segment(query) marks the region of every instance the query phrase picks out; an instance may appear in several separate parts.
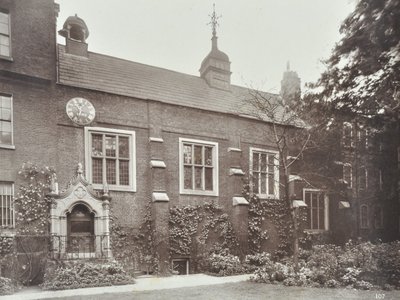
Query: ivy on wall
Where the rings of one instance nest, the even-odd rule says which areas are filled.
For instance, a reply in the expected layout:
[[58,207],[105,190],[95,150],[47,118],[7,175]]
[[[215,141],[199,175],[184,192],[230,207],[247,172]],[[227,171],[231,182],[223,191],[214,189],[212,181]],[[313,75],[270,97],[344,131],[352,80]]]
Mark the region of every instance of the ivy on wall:
[[260,253],[264,251],[262,248],[264,242],[271,238],[271,233],[264,224],[268,219],[273,226],[274,226],[278,234],[279,242],[277,246],[277,249],[274,254],[279,257],[288,256],[290,249],[290,243],[293,230],[293,225],[290,221],[289,214],[289,209],[286,202],[280,199],[274,199],[262,200],[255,194],[250,191],[250,184],[248,180],[245,181],[242,191],[243,195],[249,203],[248,228],[249,232],[249,252],[252,254]]
[[194,206],[189,205],[170,208],[169,229],[170,235],[169,239],[170,247],[170,253],[171,257],[190,257],[191,261],[195,263],[205,255],[212,253],[228,252],[237,254],[239,250],[239,243],[229,218],[228,214],[224,213],[222,208],[214,202]]
[[151,202],[144,208],[144,216],[141,224],[138,230],[134,230],[133,228],[125,227],[121,226],[117,221],[117,219],[113,213],[111,206],[110,221],[111,244],[114,258],[123,264],[124,266],[132,271],[136,271],[145,266],[148,273],[158,273],[159,262],[154,243],[154,230],[152,221],[151,206]]
[[46,195],[49,191],[51,177],[55,175],[55,171],[54,168],[48,167],[38,167],[37,165],[30,163],[24,163],[18,173],[23,180],[16,198],[14,199],[14,203],[16,211],[15,218],[16,228],[18,234],[29,235],[40,235],[48,233],[49,227],[51,198]]

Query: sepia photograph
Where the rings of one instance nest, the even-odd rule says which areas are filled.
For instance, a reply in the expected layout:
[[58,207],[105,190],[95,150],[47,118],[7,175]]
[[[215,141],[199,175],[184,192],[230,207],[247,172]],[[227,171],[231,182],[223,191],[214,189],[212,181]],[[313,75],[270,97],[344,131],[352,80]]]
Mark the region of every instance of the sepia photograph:
[[0,0],[0,300],[66,299],[217,300],[400,299],[400,0],[114,0]]

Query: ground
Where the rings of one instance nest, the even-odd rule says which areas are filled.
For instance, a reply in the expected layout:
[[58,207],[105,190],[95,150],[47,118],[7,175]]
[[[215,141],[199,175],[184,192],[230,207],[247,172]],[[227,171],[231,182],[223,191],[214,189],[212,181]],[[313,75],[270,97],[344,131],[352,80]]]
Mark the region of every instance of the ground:
[[330,289],[316,288],[288,287],[281,285],[262,284],[249,282],[239,282],[235,283],[221,284],[209,286],[201,286],[163,290],[145,291],[124,293],[87,296],[81,296],[61,298],[53,298],[54,300],[58,299],[79,300],[77,299],[98,300],[132,299],[147,300],[159,300],[172,299],[176,300],[199,299],[205,300],[216,299],[244,300],[245,299],[262,299],[287,300],[294,299],[298,300],[321,299],[358,299],[362,300],[373,299],[382,299],[386,300],[393,299],[400,299],[400,291],[361,291],[349,289]]

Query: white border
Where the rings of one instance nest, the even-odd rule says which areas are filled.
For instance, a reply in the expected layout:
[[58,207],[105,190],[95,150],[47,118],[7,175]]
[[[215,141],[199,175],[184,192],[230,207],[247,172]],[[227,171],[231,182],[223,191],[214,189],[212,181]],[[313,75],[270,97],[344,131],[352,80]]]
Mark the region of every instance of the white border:
[[[196,195],[209,196],[219,196],[219,168],[218,143],[216,142],[207,141],[194,139],[184,138],[179,137],[179,190],[180,194]],[[208,146],[213,146],[213,191],[193,190],[184,189],[184,185],[183,154],[183,145],[185,142],[190,143],[203,145]]]
[[[275,193],[274,195],[264,194],[257,194],[257,196],[261,199],[279,199],[280,195],[280,177],[279,171],[280,167],[279,152],[275,150],[271,150],[253,147],[250,147],[249,150],[250,154],[249,155],[249,173],[251,182],[252,182],[253,170],[253,151],[261,152],[265,153],[274,154],[274,159],[278,162],[276,166],[274,171],[275,177],[274,176],[275,185],[274,187]],[[250,189],[251,193],[253,193],[253,189],[251,184]]]
[[11,144],[0,144],[0,148],[9,149],[15,149],[14,140],[14,127],[13,108],[14,101],[13,97],[13,94],[9,94],[0,92],[0,96],[5,97],[9,97],[11,100],[11,109],[10,107],[11,113]]
[[[310,232],[315,232],[315,233],[328,231],[329,229],[329,198],[324,190],[318,189],[303,188],[303,200],[306,204],[305,199],[305,193],[308,192],[319,192],[324,194],[324,229],[312,229],[306,228],[305,231]],[[307,207],[307,210],[312,208]]]
[[125,191],[136,192],[136,140],[135,131],[124,130],[99,127],[85,127],[84,140],[85,138],[85,170],[86,178],[93,186],[94,189],[103,189],[103,184],[92,184],[91,157],[89,149],[90,141],[90,132],[109,133],[131,135],[131,146],[130,157],[131,163],[130,174],[130,182],[129,186],[113,185],[109,184],[109,189],[117,191]]

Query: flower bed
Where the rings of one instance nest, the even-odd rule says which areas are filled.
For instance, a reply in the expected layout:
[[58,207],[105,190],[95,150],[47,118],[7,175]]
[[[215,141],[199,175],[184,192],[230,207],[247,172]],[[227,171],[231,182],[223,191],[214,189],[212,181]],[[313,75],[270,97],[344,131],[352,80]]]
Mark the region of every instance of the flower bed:
[[400,289],[400,242],[396,242],[384,244],[373,244],[369,242],[363,243],[354,243],[350,241],[344,247],[340,247],[332,245],[324,245],[314,246],[312,250],[301,252],[298,272],[295,271],[291,261],[275,262],[270,260],[266,260],[263,265],[256,269],[252,277],[253,281],[259,282],[272,283],[281,282],[286,285],[293,286],[334,287],[345,286],[360,289],[369,289],[376,288],[391,289],[396,288]]
[[3,277],[0,277],[0,295],[6,295],[13,294],[16,290],[16,288],[11,279]]
[[121,266],[117,262],[107,263],[81,262],[68,262],[56,266],[50,265],[46,270],[43,284],[41,285],[42,289],[49,290],[74,289],[76,288],[95,287],[117,285],[130,284],[134,283],[134,279],[125,272]]

